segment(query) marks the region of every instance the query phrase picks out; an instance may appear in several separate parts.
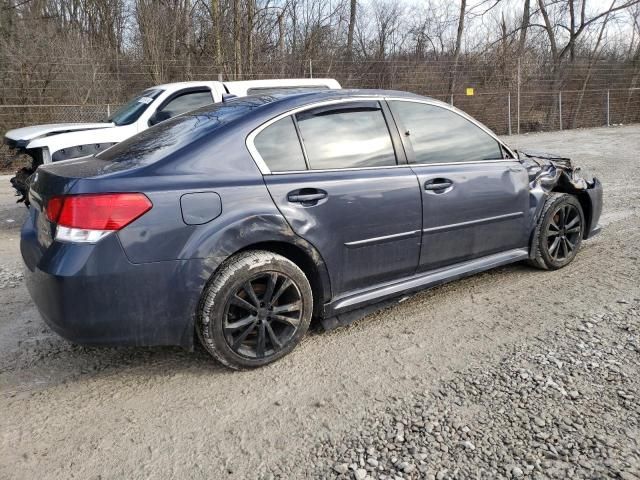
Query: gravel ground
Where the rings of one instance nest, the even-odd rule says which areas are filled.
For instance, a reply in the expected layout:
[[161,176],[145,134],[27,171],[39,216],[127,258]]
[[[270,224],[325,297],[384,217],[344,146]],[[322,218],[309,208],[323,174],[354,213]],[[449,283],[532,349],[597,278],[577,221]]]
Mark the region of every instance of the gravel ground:
[[321,476],[332,470],[341,478],[421,478],[434,479],[463,478],[607,478],[640,479],[640,399],[637,394],[640,381],[640,304],[637,298],[632,305],[623,300],[607,309],[606,314],[574,315],[528,342],[515,344],[494,364],[466,369],[433,390],[391,399],[384,409],[374,410],[362,426],[337,442],[323,442],[311,452],[310,457],[317,467],[309,473]]
[[640,125],[509,137],[514,146],[569,155],[602,179],[605,189],[604,231],[586,243],[575,261],[562,271],[542,272],[518,263],[415,295],[341,330],[310,334],[298,349],[280,362],[254,372],[230,372],[217,366],[201,351],[190,353],[174,348],[82,348],[56,337],[41,321],[22,283],[18,238],[24,208],[13,205],[5,177],[0,177],[0,442],[0,478],[303,478],[395,478],[640,478],[639,379],[640,273],[638,254],[640,235]]

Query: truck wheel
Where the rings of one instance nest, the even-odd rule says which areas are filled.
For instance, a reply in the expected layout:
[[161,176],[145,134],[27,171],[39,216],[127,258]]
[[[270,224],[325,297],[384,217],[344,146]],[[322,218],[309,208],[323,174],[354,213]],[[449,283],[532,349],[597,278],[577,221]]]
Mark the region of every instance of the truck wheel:
[[585,226],[585,220],[582,208],[576,197],[565,193],[551,193],[547,199],[537,226],[532,247],[534,256],[529,262],[534,266],[542,269],[553,270],[561,268],[569,264],[575,257],[581,245]]
[[292,351],[308,330],[313,310],[313,300],[311,287],[304,273],[292,262],[286,258],[268,251],[248,251],[232,257],[224,263],[205,289],[198,312],[197,331],[204,348],[216,359],[227,367],[238,369],[259,367],[277,360]]

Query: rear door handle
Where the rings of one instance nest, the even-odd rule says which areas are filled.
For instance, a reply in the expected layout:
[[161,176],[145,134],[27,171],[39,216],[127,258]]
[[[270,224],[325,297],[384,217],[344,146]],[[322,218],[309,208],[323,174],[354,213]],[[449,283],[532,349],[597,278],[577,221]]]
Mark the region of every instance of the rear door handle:
[[325,199],[328,195],[326,191],[315,189],[303,189],[291,192],[287,196],[287,201],[294,203],[300,203],[304,205],[312,205],[316,204],[320,200]]
[[424,189],[430,191],[438,191],[447,189],[453,186],[453,182],[447,179],[436,179],[430,180],[424,183]]

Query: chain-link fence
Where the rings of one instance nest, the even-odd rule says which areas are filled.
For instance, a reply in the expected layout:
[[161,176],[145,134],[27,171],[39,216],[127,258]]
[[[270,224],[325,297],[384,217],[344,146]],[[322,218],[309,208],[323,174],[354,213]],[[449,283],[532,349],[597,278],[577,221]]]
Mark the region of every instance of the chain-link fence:
[[[484,123],[499,134],[509,134],[633,123],[640,122],[640,65],[633,63],[611,63],[589,60],[577,61],[558,69],[549,68],[541,61],[499,61],[483,59],[468,59],[459,62],[443,61],[388,60],[378,61],[307,61],[296,63],[256,65],[253,72],[236,77],[211,64],[183,65],[176,61],[167,61],[160,67],[142,63],[93,64],[63,60],[41,60],[48,68],[32,71],[27,78],[20,72],[0,69],[0,76],[6,80],[0,84],[0,133],[12,128],[44,123],[102,121],[122,103],[140,90],[162,82],[193,80],[252,79],[287,77],[334,77],[346,88],[379,88],[404,90],[433,97],[455,105]],[[7,159],[6,152],[0,149],[0,159]]]

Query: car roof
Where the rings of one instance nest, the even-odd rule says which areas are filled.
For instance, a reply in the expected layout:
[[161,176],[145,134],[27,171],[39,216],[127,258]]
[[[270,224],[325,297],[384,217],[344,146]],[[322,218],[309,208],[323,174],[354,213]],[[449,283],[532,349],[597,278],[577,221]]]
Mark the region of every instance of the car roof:
[[222,82],[210,81],[186,81],[184,82],[178,82],[162,84],[154,86],[148,88],[149,90],[154,89],[161,89],[167,91],[172,91],[184,88],[197,87],[205,87],[203,86],[211,87]]
[[302,91],[283,93],[276,93],[268,95],[252,95],[225,99],[220,103],[211,104],[186,113],[180,116],[207,116],[211,113],[214,118],[219,109],[227,105],[230,110],[240,107],[237,115],[232,123],[239,127],[243,123],[251,129],[274,117],[295,109],[327,101],[336,101],[357,100],[362,98],[373,99],[396,98],[423,101],[427,100],[432,103],[448,107],[450,106],[441,101],[407,92],[390,90],[370,89],[333,89],[329,90]]
[[[253,103],[264,108],[257,109],[267,114],[267,110],[270,115],[276,115],[298,107],[325,101],[340,100],[357,100],[361,98],[376,98],[383,99],[388,97],[421,100],[428,100],[436,104],[449,105],[438,100],[408,92],[391,90],[373,89],[333,89],[329,90],[308,91],[285,93],[276,93],[269,95],[253,95],[225,100],[230,103],[237,102]],[[206,112],[208,107],[203,107],[193,112],[203,113]]]
[[352,98],[357,99],[361,97],[374,97],[383,98],[388,97],[414,99],[428,99],[434,101],[438,101],[431,98],[418,95],[414,93],[394,90],[372,89],[342,89],[338,90],[323,90],[302,92],[290,93],[279,93],[272,95],[279,100],[293,99],[298,99],[302,101],[308,101],[312,102],[326,100]]

